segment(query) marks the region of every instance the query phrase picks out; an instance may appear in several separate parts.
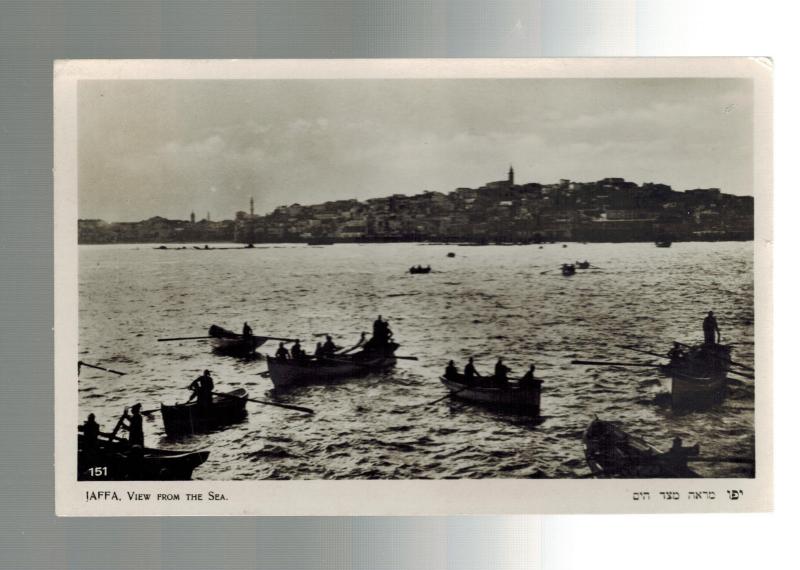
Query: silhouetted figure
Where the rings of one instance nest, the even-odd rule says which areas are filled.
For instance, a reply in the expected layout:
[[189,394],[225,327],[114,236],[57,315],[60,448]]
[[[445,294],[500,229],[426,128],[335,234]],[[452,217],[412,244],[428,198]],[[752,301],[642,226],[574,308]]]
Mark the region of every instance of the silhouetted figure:
[[129,416],[126,409],[124,416],[128,423],[124,426],[128,433],[128,440],[131,446],[139,445],[144,448],[143,419],[140,413],[141,405],[139,402],[130,407],[131,413]]
[[299,360],[305,358],[305,351],[301,348],[300,341],[296,340],[294,344],[292,345],[291,350],[291,355],[292,359],[296,359]]
[[467,364],[464,369],[464,382],[467,384],[474,384],[478,378],[482,377],[477,371],[474,365],[474,361],[473,357],[470,357]]
[[193,393],[189,400],[190,402],[196,397],[200,405],[209,406],[212,404],[213,397],[214,383],[209,370],[204,370],[203,375],[197,378],[190,384],[189,389],[193,390]]
[[674,341],[673,346],[667,354],[670,359],[674,361],[680,360],[685,357],[685,352],[679,343],[675,342]]
[[391,341],[392,333],[387,322],[383,320],[380,314],[377,319],[373,324],[373,337],[365,344],[365,348],[377,348],[386,346]]
[[713,312],[709,311],[703,322],[704,341],[706,345],[715,345],[718,341],[720,334],[719,328]]
[[530,388],[536,385],[535,370],[535,364],[530,364],[528,371],[520,378],[519,383],[520,387]]
[[276,358],[283,360],[287,359],[289,357],[289,353],[287,349],[285,347],[283,342],[280,342],[278,348],[276,352]]
[[95,420],[95,415],[91,412],[82,426],[83,438],[83,446],[84,450],[92,450],[96,448],[100,429],[100,427]]
[[508,374],[510,370],[507,366],[503,363],[502,358],[498,358],[498,360],[495,366],[494,375],[494,380],[497,385],[502,387],[508,385]]
[[339,348],[333,341],[331,335],[326,335],[326,340],[322,348],[324,355],[332,356]]
[[317,342],[314,354],[315,357],[320,358],[325,356],[325,352],[323,346],[321,342]]
[[247,322],[245,322],[243,326],[242,335],[245,337],[252,337],[253,335],[253,331],[251,327],[249,326]]
[[445,370],[445,374],[444,375],[446,379],[453,381],[457,381],[459,378],[459,374],[458,369],[455,365],[453,360],[450,360]]

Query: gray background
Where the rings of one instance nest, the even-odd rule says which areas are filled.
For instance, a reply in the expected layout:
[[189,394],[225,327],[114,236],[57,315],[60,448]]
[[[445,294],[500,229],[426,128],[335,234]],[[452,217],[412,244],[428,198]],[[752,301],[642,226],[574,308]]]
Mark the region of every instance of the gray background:
[[[765,1],[751,15],[724,2],[728,48],[696,42],[699,36],[722,32],[714,27],[687,28],[692,3],[672,1],[673,20],[665,23],[655,1],[459,1],[413,0],[405,2],[369,1],[204,2],[143,0],[132,2],[0,1],[0,339],[0,442],[0,567],[5,568],[302,568],[459,568],[530,568],[536,556],[525,549],[532,532],[529,519],[504,517],[429,519],[388,518],[356,519],[277,518],[243,519],[57,519],[53,516],[52,289],[52,60],[59,58],[504,57],[677,54],[766,54],[753,43],[753,26],[767,27]],[[622,516],[548,521],[545,539],[555,548],[544,557],[548,567],[568,567],[586,551],[578,541],[588,539],[596,548],[586,554],[615,567],[635,567],[642,559],[612,548],[601,548],[610,540],[633,547],[623,536],[639,526],[635,541],[660,553],[647,561],[651,568],[699,567],[705,559],[730,568],[763,560],[767,552],[779,561],[774,535],[776,520],[763,517],[639,518],[625,526]],[[740,545],[704,558],[704,549],[690,550],[696,536],[711,526],[724,530],[727,544]],[[742,545],[760,543],[762,548],[745,550]],[[710,543],[723,540],[713,534]]]

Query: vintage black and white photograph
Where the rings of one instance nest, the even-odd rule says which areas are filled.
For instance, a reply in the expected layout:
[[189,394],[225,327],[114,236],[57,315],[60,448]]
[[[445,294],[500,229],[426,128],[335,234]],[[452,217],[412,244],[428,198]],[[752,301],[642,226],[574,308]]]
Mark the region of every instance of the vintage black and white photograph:
[[[769,304],[758,305],[758,287],[769,288],[758,237],[769,232],[769,193],[756,132],[767,127],[758,62],[740,60],[720,74],[670,61],[669,72],[641,61],[632,74],[605,60],[602,74],[585,61],[580,68],[492,67],[492,62],[445,74],[406,62],[403,73],[383,73],[380,61],[363,74],[330,62],[257,75],[183,76],[112,74],[73,78],[72,138],[61,139],[74,170],[60,238],[74,267],[58,276],[73,280],[61,302],[75,304],[56,335],[75,340],[60,354],[72,368],[57,378],[57,408],[66,406],[56,432],[71,445],[56,458],[68,481],[103,483],[73,499],[101,512],[110,505],[95,489],[114,490],[114,483],[327,481],[333,498],[341,481],[525,482],[525,502],[559,500],[536,496],[536,484],[569,479],[600,502],[599,478],[648,481],[648,511],[658,511],[679,479],[684,510],[732,509],[744,483],[770,473],[769,446],[755,420],[770,422],[771,377],[755,360],[768,357]],[[639,483],[627,481],[620,510],[631,509]],[[450,511],[470,512],[469,497],[461,496]],[[570,512],[604,509],[585,505],[544,510]],[[702,479],[723,480],[721,488],[704,486]]]

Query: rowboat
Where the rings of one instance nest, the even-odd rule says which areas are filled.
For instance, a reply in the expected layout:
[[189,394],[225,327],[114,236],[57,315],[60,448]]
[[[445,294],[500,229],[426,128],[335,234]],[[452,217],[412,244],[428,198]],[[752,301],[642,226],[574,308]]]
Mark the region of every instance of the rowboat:
[[491,386],[492,377],[478,379],[488,385],[469,385],[463,382],[463,375],[459,375],[459,380],[443,376],[439,379],[451,392],[452,397],[465,401],[493,408],[524,415],[538,416],[540,411],[541,387],[542,381],[537,378],[531,387],[520,387],[517,383],[504,388]]
[[248,354],[253,352],[267,341],[269,337],[257,336],[252,335],[244,337],[244,335],[230,331],[216,325],[212,325],[208,332],[216,351],[228,354]]
[[409,273],[414,274],[426,274],[431,272],[431,268],[430,266],[424,267],[419,266],[415,267],[411,267],[409,270]]
[[672,243],[671,241],[665,240],[660,240],[662,241],[657,241],[655,242],[655,246],[659,248],[667,248],[671,247]]
[[582,261],[584,262],[576,262],[575,265],[578,269],[589,269],[591,264],[587,261]]
[[300,384],[317,383],[326,383],[337,379],[362,376],[389,368],[396,364],[395,351],[400,346],[394,342],[382,347],[371,348],[348,355],[337,355],[330,357],[309,357],[301,359],[283,359],[267,356],[267,362],[269,375],[275,387],[280,389]]
[[240,388],[224,394],[214,395],[210,406],[203,406],[197,401],[178,403],[174,405],[161,404],[161,413],[167,435],[171,437],[207,432],[241,420],[246,416],[247,390]]
[[673,448],[666,452],[661,451],[640,438],[629,434],[613,423],[595,418],[589,425],[582,436],[586,460],[594,476],[601,478],[698,478],[698,474],[687,466],[688,457],[699,453],[699,446]]
[[663,374],[662,383],[671,396],[672,407],[686,409],[710,407],[723,401],[727,391],[727,373],[730,367],[731,345],[715,345],[699,345],[690,348],[683,357],[673,357],[668,364],[661,367]]
[[132,448],[126,440],[98,440],[95,448],[87,448],[83,435],[78,433],[78,480],[104,480],[117,481],[128,480],[132,481],[145,480],[149,481],[166,480],[190,480],[195,468],[205,462],[210,454],[207,450],[184,452],[152,448]]
[[561,267],[561,271],[563,276],[571,276],[575,274],[576,272],[576,268],[574,264],[563,264]]

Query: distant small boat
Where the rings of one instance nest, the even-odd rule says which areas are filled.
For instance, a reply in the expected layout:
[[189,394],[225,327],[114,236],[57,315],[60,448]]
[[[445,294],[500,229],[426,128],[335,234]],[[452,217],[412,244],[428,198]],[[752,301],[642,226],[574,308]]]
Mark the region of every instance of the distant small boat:
[[[94,448],[87,448],[83,435],[78,433],[78,480],[143,481],[190,480],[194,469],[206,461],[210,452],[205,450],[185,452],[143,447],[135,451],[125,439],[98,439]],[[106,467],[104,474],[98,477],[90,473],[90,469],[100,467]]]
[[672,243],[671,241],[663,240],[655,242],[655,246],[659,248],[667,248],[671,247]]
[[431,268],[430,266],[424,267],[420,266],[416,266],[409,269],[409,273],[414,274],[426,274],[431,272]]
[[595,418],[589,425],[582,436],[586,460],[594,476],[601,478],[698,478],[698,474],[687,466],[688,458],[699,453],[699,445],[662,452],[639,437],[630,435],[613,423]]
[[212,325],[208,332],[217,351],[232,354],[242,353],[247,354],[253,352],[267,341],[269,337],[257,336],[254,335],[245,337],[244,335],[230,331],[216,325]]
[[579,262],[576,261],[575,266],[579,269],[589,269],[591,264],[587,261]]
[[448,258],[453,258],[457,255],[453,252],[448,252],[447,255]]
[[230,392],[214,396],[210,406],[203,406],[197,401],[171,405],[161,404],[161,413],[165,430],[168,436],[178,436],[204,433],[241,420],[246,416],[247,392],[243,387]]
[[561,267],[561,271],[563,276],[571,276],[575,274],[576,272],[576,268],[574,264],[563,264]]
[[517,384],[512,384],[504,388],[491,386],[492,378],[482,378],[478,380],[488,385],[469,385],[463,382],[463,375],[459,375],[458,379],[448,378],[443,376],[439,379],[451,392],[454,398],[523,415],[538,416],[540,411],[541,390],[542,380],[536,379],[531,387],[522,387]]

